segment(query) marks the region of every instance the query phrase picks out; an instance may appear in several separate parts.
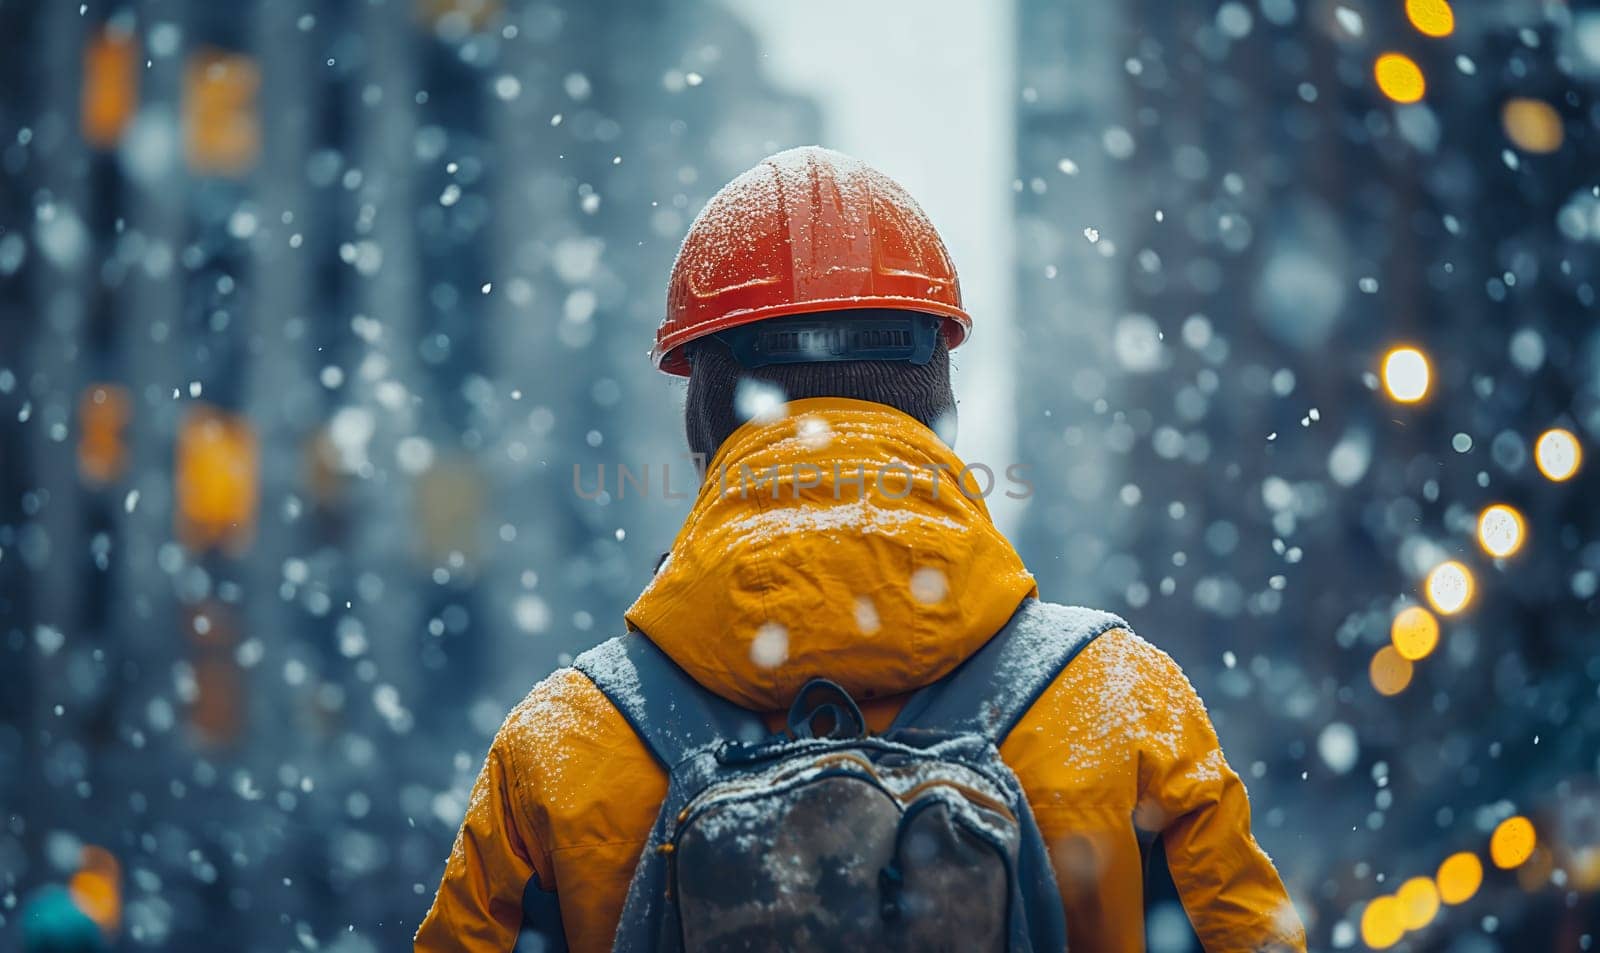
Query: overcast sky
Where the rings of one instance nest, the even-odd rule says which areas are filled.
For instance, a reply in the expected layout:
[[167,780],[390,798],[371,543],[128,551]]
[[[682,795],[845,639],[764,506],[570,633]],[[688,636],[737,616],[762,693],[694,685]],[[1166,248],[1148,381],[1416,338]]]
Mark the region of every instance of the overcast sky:
[[[770,77],[781,86],[813,97],[823,107],[823,145],[854,155],[894,177],[912,193],[939,228],[956,263],[966,305],[974,320],[974,336],[955,354],[961,414],[957,450],[964,459],[992,466],[1003,482],[1004,467],[1012,461],[1015,430],[1011,366],[1012,196],[1014,137],[1013,4],[1008,0],[974,3],[955,0],[727,0],[757,31]],[[988,501],[1003,529],[1009,529],[1018,509],[998,492]]]

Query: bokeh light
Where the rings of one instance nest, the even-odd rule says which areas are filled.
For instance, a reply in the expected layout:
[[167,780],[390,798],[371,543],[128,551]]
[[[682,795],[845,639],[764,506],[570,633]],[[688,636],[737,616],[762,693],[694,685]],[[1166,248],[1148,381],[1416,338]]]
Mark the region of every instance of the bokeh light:
[[126,387],[109,383],[95,383],[86,388],[78,403],[79,438],[77,455],[80,474],[87,483],[96,486],[106,486],[119,479],[124,473],[128,460],[128,450],[125,432],[132,418],[133,401]]
[[1553,106],[1542,100],[1519,97],[1508,100],[1501,109],[1502,126],[1508,138],[1520,149],[1526,152],[1541,154],[1554,152],[1562,146],[1565,138],[1562,120]]
[[1535,461],[1541,473],[1550,480],[1560,482],[1569,479],[1578,471],[1582,461],[1582,450],[1577,438],[1567,429],[1553,428],[1546,431],[1538,438],[1535,448]]
[[1423,98],[1426,90],[1425,78],[1419,66],[1410,58],[1402,54],[1391,52],[1380,55],[1374,65],[1374,76],[1380,90],[1384,95],[1396,103],[1405,104],[1415,103]]
[[1460,562],[1452,560],[1437,565],[1428,575],[1425,582],[1426,596],[1436,611],[1446,616],[1460,612],[1470,604],[1474,593],[1474,580],[1471,571]]
[[111,935],[119,930],[122,916],[121,867],[115,856],[105,848],[90,844],[81,849],[81,868],[68,880],[68,892],[74,905],[106,934]]
[[1439,642],[1439,625],[1433,614],[1419,606],[1409,606],[1396,614],[1391,626],[1391,637],[1392,645],[1401,657],[1409,661],[1421,660],[1433,652]]
[[113,147],[138,110],[140,70],[139,40],[127,30],[107,27],[99,31],[84,50],[81,101],[81,127],[84,138],[99,148]]
[[1391,398],[1402,403],[1412,403],[1422,400],[1428,392],[1431,375],[1429,363],[1425,355],[1415,347],[1398,347],[1388,352],[1383,362],[1383,383]]
[[1440,897],[1438,889],[1431,878],[1424,876],[1410,878],[1397,890],[1395,895],[1401,908],[1402,924],[1406,930],[1418,930],[1428,925],[1438,913],[1440,906]]
[[1494,504],[1481,511],[1478,523],[1478,537],[1480,545],[1489,554],[1497,558],[1504,558],[1515,554],[1522,546],[1525,534],[1525,524],[1520,512],[1506,504]]
[[1440,899],[1444,904],[1457,905],[1464,903],[1473,897],[1481,885],[1483,877],[1483,867],[1478,857],[1470,852],[1459,852],[1445,859],[1441,864],[1435,876]]
[[1585,892],[1600,890],[1600,844],[1592,844],[1568,850],[1563,867],[1566,871],[1570,882],[1575,889]]
[[1369,665],[1369,677],[1374,688],[1382,695],[1391,696],[1399,694],[1409,685],[1413,675],[1413,665],[1390,644],[1379,649],[1373,656]]
[[1437,38],[1449,36],[1454,31],[1455,21],[1453,10],[1447,0],[1407,0],[1405,9],[1409,20],[1417,30],[1427,36]]
[[1369,902],[1362,915],[1360,925],[1362,940],[1372,949],[1384,949],[1394,945],[1404,934],[1404,913],[1400,901],[1393,896],[1386,895],[1375,898]]
[[1528,818],[1518,815],[1506,819],[1498,825],[1491,836],[1490,847],[1490,856],[1496,866],[1503,869],[1511,869],[1519,866],[1531,856],[1537,843],[1537,837],[1533,824]]
[[117,928],[121,912],[118,885],[101,871],[85,869],[73,874],[68,883],[68,890],[74,904],[83,914],[91,919],[104,931],[111,931]]
[[238,177],[245,175],[254,165],[261,148],[261,123],[255,99],[261,83],[261,68],[254,58],[238,53],[212,48],[202,48],[190,56],[184,73],[183,122],[185,154],[191,169],[198,174]]
[[260,493],[260,443],[253,422],[244,416],[206,405],[196,405],[184,419],[176,440],[174,473],[176,505],[174,516],[178,538],[195,551],[218,545],[236,551],[243,549],[253,534]]

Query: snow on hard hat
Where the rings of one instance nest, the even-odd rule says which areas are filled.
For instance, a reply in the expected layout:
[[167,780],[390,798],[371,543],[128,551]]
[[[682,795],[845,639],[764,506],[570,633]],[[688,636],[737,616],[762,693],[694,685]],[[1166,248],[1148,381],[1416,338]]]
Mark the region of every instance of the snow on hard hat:
[[717,332],[772,318],[812,313],[894,309],[941,316],[947,347],[954,348],[966,338],[972,321],[962,306],[958,278],[944,244],[923,210],[895,181],[863,163],[833,150],[812,146],[777,153],[735,179],[713,197],[690,227],[671,273],[666,316],[658,329],[652,359],[665,372],[686,377],[691,369],[682,347]]

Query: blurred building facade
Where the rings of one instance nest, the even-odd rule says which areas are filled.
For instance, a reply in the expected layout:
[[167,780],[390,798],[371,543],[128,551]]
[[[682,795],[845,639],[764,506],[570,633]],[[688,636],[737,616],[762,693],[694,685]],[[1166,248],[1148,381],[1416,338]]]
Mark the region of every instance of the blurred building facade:
[[[1258,803],[1257,830],[1308,916],[1315,946],[1391,945],[1409,930],[1413,949],[1443,949],[1472,934],[1494,949],[1552,949],[1594,927],[1592,834],[1576,834],[1574,818],[1592,816],[1597,717],[1589,686],[1595,559],[1590,477],[1556,481],[1534,460],[1541,433],[1563,427],[1585,444],[1600,435],[1591,365],[1597,269],[1589,220],[1597,142],[1596,13],[1541,3],[1348,5],[1265,1],[1258,4],[1021,5],[1019,48],[1018,311],[1023,341],[1019,443],[1037,484],[1019,543],[1046,596],[1108,605],[1176,656],[1208,700],[1229,756]],[[1456,851],[1477,855],[1488,872],[1477,898],[1390,930],[1399,904],[1373,903],[1418,877],[1413,893],[1444,889],[1438,866]],[[1495,832],[1520,813],[1534,814],[1541,845],[1513,872],[1495,869],[1488,847]],[[1384,372],[1386,355],[1405,345],[1421,351],[1431,373],[1420,402]],[[1484,536],[1479,513],[1499,502],[1521,517],[1511,538]],[[1437,567],[1453,560],[1474,593],[1462,607]]]
[[[3,4],[8,88],[24,92],[0,108],[5,187],[0,236],[0,391],[8,400],[0,539],[5,659],[0,676],[0,796],[7,808],[0,892],[23,902],[35,886],[78,876],[107,850],[121,867],[74,885],[74,897],[101,896],[109,931],[130,945],[197,950],[225,932],[249,949],[401,947],[426,907],[485,745],[506,709],[562,658],[614,631],[688,507],[661,495],[664,463],[681,494],[694,485],[676,408],[660,403],[645,353],[679,237],[711,191],[766,153],[816,138],[816,109],[764,85],[751,37],[720,8],[669,4],[451,0],[243,5],[154,0],[135,4]],[[615,488],[617,464],[650,470],[649,500]]]

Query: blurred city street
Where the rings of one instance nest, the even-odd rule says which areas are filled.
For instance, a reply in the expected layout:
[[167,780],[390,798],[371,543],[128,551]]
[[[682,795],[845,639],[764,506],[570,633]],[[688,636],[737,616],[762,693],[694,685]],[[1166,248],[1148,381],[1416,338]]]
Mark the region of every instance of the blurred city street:
[[[905,183],[949,240],[976,329],[954,360],[961,417],[955,452],[1003,476],[989,506],[1050,600],[1110,609],[1183,665],[1250,793],[1255,829],[1304,917],[1313,948],[1507,953],[1591,950],[1600,942],[1600,216],[1600,5],[1586,0],[1078,0],[778,4],[777,0],[249,0],[0,0],[0,764],[0,950],[404,950],[428,908],[485,752],[507,711],[550,671],[612,634],[684,520],[695,479],[684,436],[683,387],[647,359],[678,244],[707,198],[766,154],[814,142],[851,153]],[[1182,908],[1156,872],[1143,928],[1151,953],[1198,951]],[[648,493],[622,488],[619,466],[647,475]],[[1010,466],[1027,473],[1029,493],[1005,497]]]

